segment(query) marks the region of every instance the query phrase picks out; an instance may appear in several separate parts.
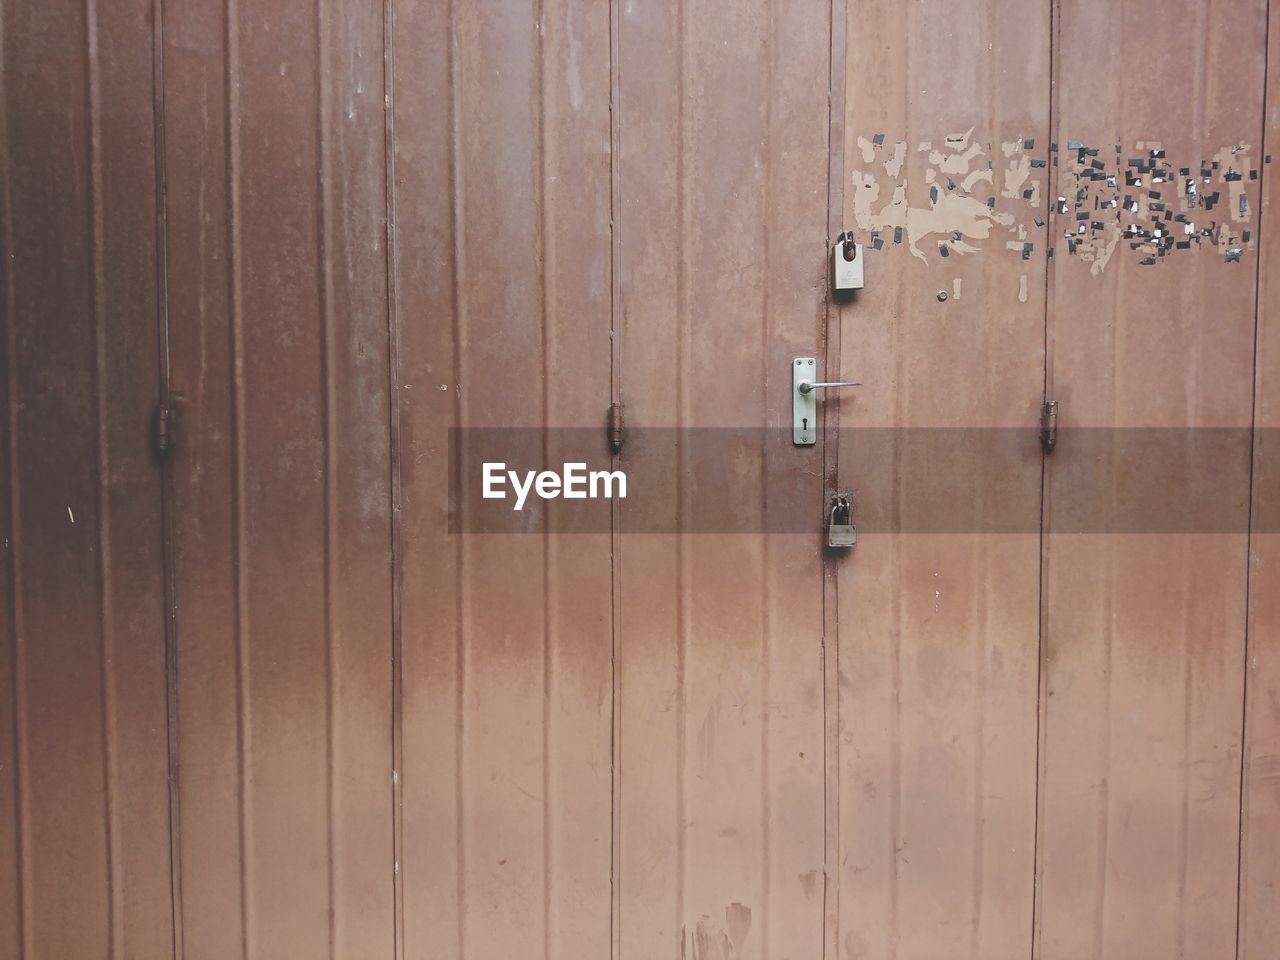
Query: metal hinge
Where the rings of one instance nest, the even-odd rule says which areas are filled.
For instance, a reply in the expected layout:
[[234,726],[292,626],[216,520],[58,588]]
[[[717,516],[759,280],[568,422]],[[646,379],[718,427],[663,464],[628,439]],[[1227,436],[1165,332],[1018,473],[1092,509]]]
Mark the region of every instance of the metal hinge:
[[154,445],[158,461],[165,462],[176,447],[178,442],[178,407],[176,402],[171,398],[160,402],[157,406],[154,418]]
[[1045,400],[1042,405],[1041,414],[1041,425],[1040,436],[1042,448],[1045,454],[1051,454],[1056,446],[1057,440],[1057,400]]
[[606,429],[609,447],[614,454],[620,454],[625,437],[623,406],[620,402],[612,402],[608,408]]

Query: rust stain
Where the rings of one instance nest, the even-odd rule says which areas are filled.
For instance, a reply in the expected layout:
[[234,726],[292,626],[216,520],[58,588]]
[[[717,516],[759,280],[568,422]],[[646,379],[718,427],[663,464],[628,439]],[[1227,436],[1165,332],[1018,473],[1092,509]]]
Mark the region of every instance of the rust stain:
[[745,943],[750,929],[752,917],[751,910],[741,903],[733,902],[726,907],[726,920],[730,939],[739,952]]
[[809,870],[799,875],[799,877],[804,893],[807,898],[812,898],[817,890],[818,870]]
[[743,951],[749,935],[752,919],[752,910],[739,902],[732,902],[726,906],[723,927],[710,915],[704,915],[697,920],[692,935],[686,928],[682,928],[681,958],[689,957],[693,960],[739,960],[743,955]]
[[869,955],[869,949],[863,938],[854,931],[848,931],[845,937],[845,953],[847,960],[863,960]]

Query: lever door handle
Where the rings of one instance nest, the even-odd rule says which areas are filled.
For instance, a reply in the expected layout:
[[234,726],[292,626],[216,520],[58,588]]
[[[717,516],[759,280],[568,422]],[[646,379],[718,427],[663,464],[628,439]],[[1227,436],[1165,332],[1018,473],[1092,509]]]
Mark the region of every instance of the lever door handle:
[[823,382],[815,383],[803,380],[796,386],[800,393],[807,394],[818,388],[826,388],[852,386],[860,386],[861,382],[844,381],[846,382]]

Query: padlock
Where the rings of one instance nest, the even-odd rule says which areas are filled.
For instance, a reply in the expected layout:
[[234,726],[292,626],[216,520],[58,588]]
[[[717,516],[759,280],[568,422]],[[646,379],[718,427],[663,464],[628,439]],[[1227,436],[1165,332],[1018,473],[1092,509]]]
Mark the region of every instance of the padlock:
[[856,527],[852,521],[852,513],[853,505],[851,495],[844,493],[839,493],[832,497],[827,529],[827,546],[833,548],[844,549],[853,547],[856,543]]
[[838,237],[831,250],[831,280],[832,288],[835,293],[847,295],[864,287],[863,248],[861,244],[855,243],[851,233],[845,232]]

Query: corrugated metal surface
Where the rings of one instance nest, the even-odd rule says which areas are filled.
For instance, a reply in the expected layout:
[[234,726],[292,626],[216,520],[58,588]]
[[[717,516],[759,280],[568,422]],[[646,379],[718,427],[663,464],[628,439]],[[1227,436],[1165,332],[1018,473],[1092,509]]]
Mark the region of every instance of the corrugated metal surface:
[[[789,424],[791,358],[819,353],[823,333],[826,212],[828,32],[825,8],[780,0],[730,8],[710,3],[623,5],[618,26],[619,311],[615,314],[615,390],[635,426],[684,427],[673,450],[626,446],[619,462],[638,479],[674,472],[680,529],[695,527],[699,476],[687,469],[703,427]],[[810,536],[627,533],[617,540],[618,677],[617,928],[619,956],[753,957],[819,954],[822,948],[823,844],[822,584],[819,540]],[[812,505],[816,533],[821,511],[820,450],[787,448],[739,471],[736,486],[715,493],[741,517],[768,520],[771,492]]]
[[403,526],[404,766],[404,943],[410,957],[603,956],[610,945],[612,645],[609,535],[461,537],[447,533],[447,429],[452,426],[599,426],[609,401],[610,239],[609,9],[600,3],[400,5],[395,23],[395,121],[399,297],[401,453]]
[[[385,3],[381,0],[90,0],[86,3],[3,1],[5,634],[0,685],[0,955],[28,957],[528,956],[1221,957],[1268,957],[1275,939],[1276,768],[1267,441],[1255,436],[1252,491],[1244,430],[1212,483],[1229,501],[1254,504],[1252,568],[1246,530],[1212,534],[1054,534],[1055,509],[1087,467],[1071,427],[1250,427],[1258,257],[1262,257],[1257,422],[1266,427],[1276,363],[1267,326],[1271,249],[1253,233],[1272,219],[1262,126],[1267,4],[822,1]],[[595,505],[594,533],[518,537],[450,534],[448,428],[508,426],[599,429],[609,402],[622,401],[633,436],[615,462],[639,481],[675,475],[680,520],[697,527],[696,427],[787,425],[791,357],[812,354],[864,386],[825,398],[827,446],[750,457],[720,498],[760,530],[785,500],[813,505],[811,535],[637,533],[627,503]],[[871,533],[845,558],[818,549],[824,493],[873,483],[851,428],[899,428],[890,514],[905,511],[944,464],[914,460],[907,430],[998,426],[1026,432],[1026,455],[953,505],[978,521],[1042,496],[1048,533]],[[1118,233],[1130,159],[1152,168],[1160,151],[1223,194],[1210,234],[1150,258]],[[868,287],[847,307],[826,304],[826,237],[847,227],[867,246]],[[163,480],[147,444],[154,404],[166,389],[179,397],[180,445]],[[1044,395],[1059,400],[1062,443],[1046,461],[1033,440]],[[1142,215],[1186,193],[1143,183]],[[165,572],[171,561],[177,631],[165,637]],[[635,427],[686,428],[660,449]]]
[[[1247,549],[1244,529],[1228,534],[1049,536],[1046,547],[1044,701],[1039,858],[1038,948],[1043,958],[1229,956],[1235,950],[1240,758]],[[1056,252],[1049,309],[1050,393],[1060,401],[1060,427],[1248,427],[1251,422],[1255,271],[1251,242],[1241,263],[1229,263],[1218,247],[1172,248],[1166,261],[1149,265],[1122,240],[1108,259]],[[1263,167],[1260,155],[1266,4],[1254,1],[1212,10],[1202,4],[1127,4],[1087,10],[1063,3],[1057,19],[1055,137],[1059,142],[1058,193],[1073,196],[1071,140],[1096,149],[1107,170],[1120,173],[1120,194],[1145,192],[1123,184],[1131,157],[1202,172],[1200,194],[1228,190],[1214,161],[1246,171]],[[1247,434],[1243,432],[1211,480],[1221,497],[1245,503],[1249,492]],[[1088,469],[1066,436],[1048,466],[1047,524],[1052,531],[1057,491]],[[1120,76],[1112,67],[1155,50],[1167,66],[1157,81]],[[1188,212],[1191,221],[1235,224],[1240,207],[1225,202],[1210,212],[1202,202]],[[1141,186],[1174,207],[1182,177],[1161,183],[1152,171]],[[1052,221],[1055,231],[1076,230],[1075,206]],[[1195,434],[1179,430],[1170,441],[1194,451]],[[1246,195],[1256,209],[1256,182],[1244,179]],[[1090,184],[1089,197],[1107,195]]]
[[178,601],[178,749],[180,760],[181,911],[185,957],[389,955],[392,948],[393,892],[390,622],[388,367],[383,171],[382,10],[376,1],[343,5],[234,1],[226,6],[181,3],[168,9],[164,36],[170,236],[171,383],[183,400],[183,446],[174,467]]
[[[853,427],[896,427],[895,510],[911,509],[930,473],[952,465],[914,461],[905,445],[915,428],[1022,427],[1035,423],[1042,388],[1045,266],[1045,168],[1030,163],[1049,157],[1049,7],[1015,2],[887,3],[849,5],[845,38],[843,221],[867,243],[868,288],[833,317],[830,356],[842,374],[865,384],[842,395],[835,480],[857,493],[876,465],[859,461]],[[1039,598],[1039,537],[1028,533],[868,534],[839,566],[828,602],[838,604],[839,677],[838,816],[839,909],[834,947],[850,958],[1026,957],[1032,921]],[[1030,430],[1027,455],[1003,477],[974,471],[975,487],[954,509],[995,520],[1012,500],[1038,497],[1041,459]]]
[[0,677],[0,955],[33,958],[170,956],[169,845],[159,473],[151,465],[147,429],[157,390],[155,199],[150,57],[150,2],[113,0],[91,3],[11,1],[0,7],[3,41],[3,258],[5,338],[4,638]]
[[[1259,226],[1259,274],[1254,421],[1258,429],[1254,445],[1248,628],[1245,656],[1245,718],[1242,777],[1241,850],[1238,955],[1245,960],[1266,958],[1280,941],[1280,910],[1275,909],[1280,892],[1280,579],[1280,500],[1277,496],[1277,445],[1280,411],[1277,404],[1280,376],[1280,247],[1272,236],[1280,230],[1280,204],[1276,199],[1275,164],[1264,168]],[[1264,155],[1280,146],[1280,56],[1280,15],[1268,17],[1267,104],[1262,146]]]

